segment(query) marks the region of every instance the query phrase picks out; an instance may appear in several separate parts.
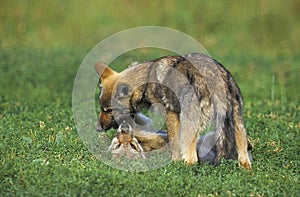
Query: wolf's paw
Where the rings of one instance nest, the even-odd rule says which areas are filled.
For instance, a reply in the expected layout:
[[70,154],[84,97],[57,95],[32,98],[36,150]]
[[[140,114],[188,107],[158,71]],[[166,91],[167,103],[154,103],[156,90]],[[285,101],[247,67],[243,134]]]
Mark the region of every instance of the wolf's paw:
[[179,153],[172,153],[172,160],[174,161],[178,161],[182,160],[182,155]]
[[186,154],[183,156],[184,160],[188,165],[192,165],[198,162],[198,158],[196,153],[192,153],[190,154]]
[[193,165],[198,162],[198,160],[194,160],[190,159],[191,160],[185,160],[185,162],[189,165]]
[[239,167],[240,166],[245,169],[247,170],[251,170],[251,164],[250,160],[247,156],[245,157],[239,157],[238,159],[239,163]]

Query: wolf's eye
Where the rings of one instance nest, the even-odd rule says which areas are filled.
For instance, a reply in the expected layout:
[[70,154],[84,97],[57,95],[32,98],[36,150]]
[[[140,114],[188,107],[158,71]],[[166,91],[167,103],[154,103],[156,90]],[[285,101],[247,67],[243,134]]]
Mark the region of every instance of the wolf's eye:
[[102,111],[109,113],[112,112],[112,108],[108,107],[104,107],[103,109],[102,107]]
[[105,106],[101,106],[101,111],[104,112],[108,113],[112,112],[112,107],[108,106],[103,107]]

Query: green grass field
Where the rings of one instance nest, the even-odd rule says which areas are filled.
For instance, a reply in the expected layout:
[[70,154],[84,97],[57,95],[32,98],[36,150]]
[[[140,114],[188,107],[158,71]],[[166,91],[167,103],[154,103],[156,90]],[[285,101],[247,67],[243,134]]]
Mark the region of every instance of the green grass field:
[[[300,191],[300,147],[300,108],[299,85],[300,67],[299,38],[300,30],[299,17],[300,3],[296,1],[256,1],[242,2],[231,0],[225,4],[215,1],[188,2],[180,1],[151,2],[143,1],[117,1],[113,4],[109,1],[89,1],[89,5],[84,1],[13,1],[0,2],[0,149],[0,196],[298,196]],[[187,166],[182,162],[173,162],[159,169],[146,172],[128,172],[117,170],[103,163],[94,156],[83,143],[76,130],[72,110],[72,89],[77,70],[88,52],[99,42],[109,36],[122,30],[143,25],[166,26],[180,30],[194,37],[220,62],[231,72],[241,89],[245,102],[244,114],[248,133],[254,144],[253,157],[254,162],[252,171],[241,170],[235,163],[223,161],[220,166],[202,165]],[[146,61],[161,54],[161,52],[146,50],[141,52],[135,51],[125,54],[112,63],[119,70],[135,60]]]

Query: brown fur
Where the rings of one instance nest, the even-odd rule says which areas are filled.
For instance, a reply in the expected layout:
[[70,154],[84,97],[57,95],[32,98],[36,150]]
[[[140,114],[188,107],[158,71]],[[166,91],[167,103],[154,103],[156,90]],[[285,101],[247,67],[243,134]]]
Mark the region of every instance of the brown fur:
[[149,108],[152,104],[159,103],[163,105],[166,109],[166,123],[171,153],[174,160],[184,159],[187,163],[192,164],[198,160],[196,148],[198,134],[213,126],[216,133],[216,157],[214,163],[218,164],[222,157],[230,158],[231,154],[238,153],[239,164],[246,169],[251,169],[251,163],[247,153],[247,138],[242,113],[243,102],[239,89],[230,74],[221,64],[209,57],[201,54],[189,54],[185,56],[167,56],[129,68],[120,73],[116,73],[103,63],[96,63],[95,68],[101,78],[103,90],[99,98],[103,115],[101,114],[99,119],[98,130],[106,130],[112,127],[117,128],[118,124],[123,120],[131,122],[137,112],[145,108]]

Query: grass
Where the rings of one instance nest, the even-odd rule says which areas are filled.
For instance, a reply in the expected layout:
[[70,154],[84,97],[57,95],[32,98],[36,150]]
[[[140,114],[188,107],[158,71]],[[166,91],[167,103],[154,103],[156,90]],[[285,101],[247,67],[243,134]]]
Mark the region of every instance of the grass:
[[[190,3],[172,2],[167,1],[161,5],[155,2],[139,2],[123,4],[118,7],[106,1],[86,3],[52,1],[45,5],[41,2],[13,1],[2,2],[0,8],[0,163],[0,196],[163,196],[297,196],[300,191],[299,175],[300,155],[299,143],[300,139],[299,70],[300,56],[297,50],[299,43],[299,3],[295,1],[254,1],[245,5],[231,0],[231,5],[208,1]],[[240,87],[245,101],[245,108],[244,112],[248,133],[254,144],[253,157],[254,161],[252,171],[241,170],[236,163],[223,161],[220,166],[198,164],[190,167],[181,162],[173,162],[156,170],[145,172],[127,172],[118,170],[107,165],[96,158],[83,143],[78,134],[74,122],[72,111],[72,87],[77,70],[88,51],[102,39],[120,30],[141,25],[159,25],[172,27],[185,32],[199,40],[217,60],[230,70]],[[124,54],[113,62],[113,66],[120,70],[133,61],[144,61],[165,54],[165,51],[148,49],[134,51]]]

